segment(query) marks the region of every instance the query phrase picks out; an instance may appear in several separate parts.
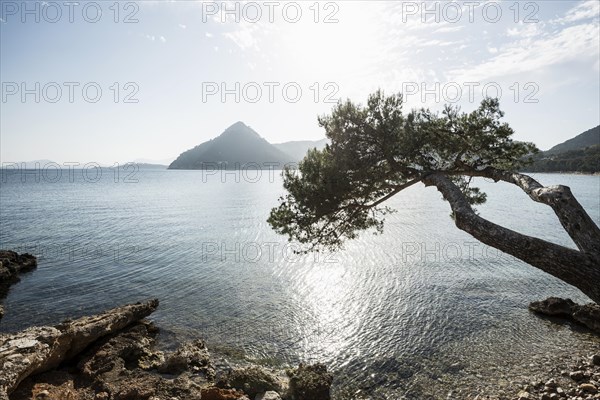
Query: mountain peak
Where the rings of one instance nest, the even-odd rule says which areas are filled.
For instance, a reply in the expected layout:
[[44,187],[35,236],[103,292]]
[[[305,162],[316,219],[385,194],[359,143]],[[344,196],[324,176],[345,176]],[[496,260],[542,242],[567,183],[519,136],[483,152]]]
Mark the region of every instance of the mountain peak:
[[214,169],[217,164],[222,168],[234,169],[243,166],[250,166],[254,168],[282,168],[285,164],[295,163],[303,158],[310,148],[323,148],[326,143],[326,139],[318,141],[303,141],[282,143],[277,145],[271,144],[250,127],[240,120],[229,127],[218,136],[180,154],[178,158],[170,164],[169,169]]
[[237,121],[226,129],[225,131],[241,129],[247,129],[250,127],[245,124],[245,123],[241,121]]
[[194,169],[215,168],[215,165],[223,165],[227,168],[238,168],[242,165],[264,165],[268,163],[274,163],[282,167],[285,163],[290,162],[290,156],[284,153],[269,143],[250,127],[239,121],[230,126],[217,137],[184,152],[168,167],[172,169]]

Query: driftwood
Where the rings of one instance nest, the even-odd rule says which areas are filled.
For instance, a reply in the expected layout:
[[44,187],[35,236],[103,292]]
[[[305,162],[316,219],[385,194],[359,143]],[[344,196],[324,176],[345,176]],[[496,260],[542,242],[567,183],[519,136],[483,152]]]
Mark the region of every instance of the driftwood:
[[101,314],[89,317],[84,317],[52,327],[47,326],[30,328],[15,334],[0,334],[0,400],[6,400],[11,392],[28,376],[49,370],[74,357],[92,343],[103,336],[117,332],[151,314],[158,306],[158,300],[154,299],[146,302],[127,305],[109,310]]

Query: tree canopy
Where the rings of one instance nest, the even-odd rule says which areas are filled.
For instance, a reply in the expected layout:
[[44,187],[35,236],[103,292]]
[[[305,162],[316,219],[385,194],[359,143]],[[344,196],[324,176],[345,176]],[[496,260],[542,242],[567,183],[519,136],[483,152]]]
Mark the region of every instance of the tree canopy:
[[[386,96],[381,90],[369,96],[366,106],[348,101],[336,104],[330,115],[319,117],[319,123],[325,130],[330,143],[322,150],[310,150],[296,170],[286,169],[283,173],[286,194],[280,198],[280,204],[271,210],[268,222],[278,232],[303,245],[303,251],[340,248],[346,240],[356,238],[360,231],[371,229],[382,232],[385,214],[393,211],[382,203],[407,188],[420,182],[428,186],[435,186],[449,203],[456,226],[482,242],[514,256],[580,289],[596,302],[600,304],[600,230],[567,187],[561,185],[545,187],[531,177],[518,172],[538,151],[534,144],[512,140],[513,130],[503,121],[498,99],[485,98],[474,112],[466,113],[456,107],[446,106],[440,114],[423,108],[403,114],[403,99],[401,94]],[[577,247],[573,249],[513,231],[485,219],[476,213],[472,206],[486,202],[485,194],[471,184],[473,177],[484,177],[518,186],[534,201],[550,206]]]
[[501,122],[503,115],[497,99],[485,98],[478,108],[470,113],[461,112],[458,107],[446,106],[442,113],[435,113],[427,109],[414,110],[403,114],[403,98],[401,94],[387,96],[380,90],[370,96],[365,106],[347,101],[336,105],[330,115],[319,117],[319,123],[325,130],[330,143],[324,150],[311,150],[299,165],[298,170],[284,170],[284,187],[288,193],[281,200],[281,204],[271,212],[269,222],[275,230],[307,246],[310,250],[325,247],[333,249],[339,248],[345,239],[354,239],[359,231],[371,228],[381,231],[383,227],[383,216],[393,210],[380,205],[387,199],[431,173],[439,172],[450,176],[473,205],[485,202],[485,194],[463,177],[491,167],[516,172],[523,164],[526,156],[538,151],[534,144],[515,141],[511,138],[513,131],[507,123]]

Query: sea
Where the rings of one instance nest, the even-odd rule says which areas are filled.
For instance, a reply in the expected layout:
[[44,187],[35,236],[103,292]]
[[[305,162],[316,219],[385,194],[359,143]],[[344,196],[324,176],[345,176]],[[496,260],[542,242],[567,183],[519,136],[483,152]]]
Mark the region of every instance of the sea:
[[[161,330],[160,342],[166,349],[193,338],[203,338],[212,352],[231,363],[250,362],[280,369],[303,362],[323,362],[335,374],[334,391],[335,398],[394,399],[465,398],[515,384],[519,369],[581,349],[600,348],[600,339],[575,326],[538,317],[527,310],[528,303],[551,296],[568,297],[578,302],[590,302],[580,291],[521,261],[484,245],[454,226],[449,206],[435,188],[415,185],[392,198],[385,204],[396,211],[386,216],[383,234],[366,231],[336,252],[297,254],[298,245],[275,233],[267,223],[268,214],[284,193],[280,171],[189,171],[122,167],[118,168],[3,170],[0,181],[0,248],[37,255],[39,268],[22,276],[3,302],[7,314],[0,323],[0,332],[16,331],[33,325],[52,324],[132,302],[158,297],[161,306],[150,318]],[[534,202],[516,186],[477,178],[473,183],[488,193],[488,201],[477,209],[482,216],[511,229],[569,247],[575,247],[549,207]],[[544,185],[567,184],[595,222],[600,225],[600,176],[557,174],[532,174]]]

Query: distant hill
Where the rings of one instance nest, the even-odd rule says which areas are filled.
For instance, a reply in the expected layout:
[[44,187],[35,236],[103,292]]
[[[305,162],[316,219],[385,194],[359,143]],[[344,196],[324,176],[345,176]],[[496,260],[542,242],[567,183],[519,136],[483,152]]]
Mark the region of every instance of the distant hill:
[[548,150],[544,152],[547,155],[560,153],[572,150],[579,150],[584,149],[591,146],[596,146],[600,145],[600,125],[580,134],[575,137],[557,145]]
[[133,162],[139,164],[160,165],[164,166],[165,168],[173,162],[175,158],[171,157],[172,158],[160,159],[152,159],[140,158],[133,160]]
[[293,157],[287,154],[268,142],[250,127],[241,122],[237,122],[228,128],[219,136],[182,153],[178,158],[169,165],[169,169],[212,169],[218,167],[226,169],[234,169],[242,167],[251,168],[281,168],[286,164],[294,161]]
[[[119,163],[118,168],[128,168],[129,165],[133,165],[138,169],[167,169],[168,165],[163,164],[147,163],[140,162],[134,161],[135,162],[131,162],[120,164]],[[110,167],[113,168],[115,167]]]
[[272,145],[274,146],[283,152],[291,156],[293,161],[297,162],[303,159],[309,149],[315,148],[319,150],[323,149],[328,142],[327,139],[323,139],[316,141],[293,141],[276,144]]
[[594,173],[600,172],[600,126],[597,126],[553,147],[547,151],[541,152],[534,157],[534,163],[524,168],[524,172],[571,172]]
[[50,168],[62,164],[46,159],[41,159],[39,160],[28,161],[18,162],[2,162],[0,167],[7,169],[16,169],[14,168],[32,170],[43,169],[46,167]]

